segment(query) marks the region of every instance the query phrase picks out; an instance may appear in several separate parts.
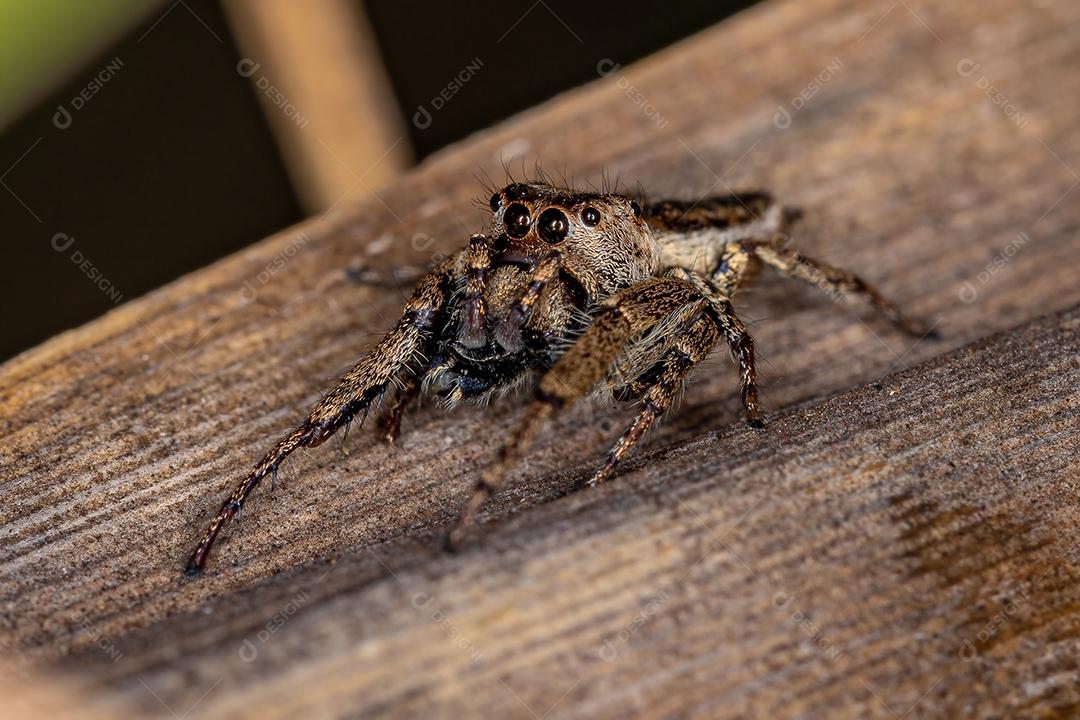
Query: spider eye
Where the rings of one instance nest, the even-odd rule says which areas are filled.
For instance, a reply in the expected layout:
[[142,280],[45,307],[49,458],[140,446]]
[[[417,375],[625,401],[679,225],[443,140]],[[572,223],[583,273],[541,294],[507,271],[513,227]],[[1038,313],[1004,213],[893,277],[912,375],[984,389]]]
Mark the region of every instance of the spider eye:
[[515,183],[508,186],[503,191],[509,200],[514,201],[524,199],[528,193],[528,186],[521,183]]
[[601,218],[598,210],[592,207],[586,207],[581,214],[581,218],[584,224],[591,227],[594,227],[599,224]]
[[630,207],[634,217],[640,217],[642,212],[639,204],[635,201],[630,201]]
[[554,208],[549,208],[542,213],[538,219],[538,231],[541,238],[545,241],[551,244],[556,244],[562,242],[565,238],[569,229],[569,223],[565,214],[559,210]]
[[524,205],[520,203],[511,203],[504,213],[503,218],[507,233],[510,237],[517,238],[522,238],[528,233],[531,222],[531,218],[528,208]]
[[501,199],[500,194],[496,193],[491,196],[489,201],[489,205],[492,211],[496,213],[501,206]]

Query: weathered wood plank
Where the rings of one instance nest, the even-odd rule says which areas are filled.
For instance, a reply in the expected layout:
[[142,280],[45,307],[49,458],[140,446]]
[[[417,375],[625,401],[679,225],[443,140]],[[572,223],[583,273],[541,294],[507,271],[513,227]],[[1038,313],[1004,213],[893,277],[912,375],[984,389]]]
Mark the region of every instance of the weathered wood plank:
[[[416,715],[435,707],[536,714],[618,715],[634,709],[713,716],[753,710],[778,716],[831,708],[850,716],[889,715],[873,694],[901,713],[927,691],[919,713],[947,715],[968,703],[985,715],[1003,702],[1068,710],[1076,677],[1076,311],[853,393],[809,404],[1080,300],[1077,96],[1062,89],[1080,67],[1079,5],[1062,0],[1026,4],[997,0],[964,7],[820,1],[768,3],[601,83],[576,91],[445,152],[371,202],[304,224],[51,341],[0,367],[0,441],[2,645],[12,654],[70,668],[93,689],[111,688],[148,712],[160,708],[144,681],[180,714],[220,679],[199,710],[222,716],[243,708]],[[464,557],[443,558],[430,541],[496,447],[517,406],[445,414],[429,406],[406,423],[403,449],[391,450],[354,431],[347,458],[329,446],[291,461],[276,493],[260,492],[220,545],[209,575],[194,583],[178,577],[185,551],[237,475],[395,315],[398,297],[349,285],[342,270],[357,259],[387,268],[449,250],[478,226],[476,169],[501,175],[500,158],[520,153],[598,180],[602,167],[645,185],[653,197],[763,184],[806,211],[799,247],[857,269],[916,313],[938,320],[944,341],[911,343],[856,309],[836,307],[806,290],[769,279],[741,302],[765,359],[766,407],[788,413],[762,436],[739,427],[733,375],[722,358],[700,375],[680,410],[612,486],[559,499],[595,462],[626,416],[582,406],[547,433]],[[239,649],[291,601],[304,607],[245,664]],[[1007,596],[1018,607],[971,663],[957,657],[964,644],[1001,615]],[[663,592],[609,664],[599,652]],[[832,77],[796,112],[792,102],[828,67]],[[1007,116],[981,86],[991,82],[1023,116]],[[663,124],[626,94],[629,82],[658,110]],[[798,611],[821,632],[824,650],[791,617]],[[474,664],[447,629],[473,644],[484,659]],[[789,109],[792,123],[772,124],[778,105]],[[125,655],[110,663],[103,641]]]
[[[432,553],[414,538],[402,538],[308,566],[122,638],[125,657],[98,679],[150,714],[161,699],[179,712],[209,691],[208,715],[308,716],[362,709],[370,717],[530,717],[557,707],[559,716],[693,715],[720,717],[890,716],[917,707],[917,716],[1074,714],[1080,707],[1080,506],[1080,307],[776,419],[766,437],[735,424],[637,459],[616,483],[539,506],[483,535],[481,546],[459,558]],[[67,667],[101,673],[101,647],[83,651]],[[536,478],[562,492],[583,475],[570,471]]]

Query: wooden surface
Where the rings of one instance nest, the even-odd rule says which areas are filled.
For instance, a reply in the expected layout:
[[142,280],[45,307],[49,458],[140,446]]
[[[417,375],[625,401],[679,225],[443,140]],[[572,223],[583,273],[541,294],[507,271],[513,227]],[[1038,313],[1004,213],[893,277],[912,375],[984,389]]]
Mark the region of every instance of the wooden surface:
[[[0,367],[1,634],[8,661],[85,699],[79,711],[118,702],[148,716],[578,717],[845,717],[1070,716],[1080,712],[1080,339],[1079,97],[1068,85],[1080,69],[1080,5],[1070,1],[949,3],[770,2],[639,64],[565,96],[436,156],[372,201],[296,227],[47,343]],[[740,424],[734,372],[720,355],[698,377],[680,408],[605,488],[574,491],[628,418],[624,410],[576,407],[546,432],[461,556],[444,556],[434,543],[521,404],[444,413],[430,402],[408,420],[396,451],[355,428],[344,455],[333,442],[290,461],[275,492],[261,489],[223,536],[206,576],[190,582],[180,572],[187,550],[237,477],[397,315],[399,295],[351,285],[345,267],[423,262],[460,244],[479,224],[477,170],[502,178],[501,161],[520,155],[595,181],[604,169],[659,195],[694,197],[732,187],[764,186],[806,212],[797,245],[862,273],[914,313],[935,320],[943,340],[911,342],[863,312],[770,277],[739,302],[763,356],[764,403],[774,421],[763,435]],[[832,77],[797,111],[792,102],[830,65]],[[629,85],[660,114],[644,113]],[[792,120],[773,124],[779,106]]]

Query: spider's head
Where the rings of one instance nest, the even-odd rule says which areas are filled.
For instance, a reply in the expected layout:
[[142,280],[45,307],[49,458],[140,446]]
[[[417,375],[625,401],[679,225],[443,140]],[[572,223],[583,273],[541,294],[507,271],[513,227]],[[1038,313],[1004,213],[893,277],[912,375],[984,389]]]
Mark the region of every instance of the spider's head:
[[492,195],[489,202],[493,215],[491,232],[515,252],[531,258],[538,258],[555,249],[563,256],[564,267],[586,285],[608,292],[649,276],[654,272],[658,255],[657,246],[642,216],[641,206],[631,198],[616,194],[580,192],[540,183],[513,183]]

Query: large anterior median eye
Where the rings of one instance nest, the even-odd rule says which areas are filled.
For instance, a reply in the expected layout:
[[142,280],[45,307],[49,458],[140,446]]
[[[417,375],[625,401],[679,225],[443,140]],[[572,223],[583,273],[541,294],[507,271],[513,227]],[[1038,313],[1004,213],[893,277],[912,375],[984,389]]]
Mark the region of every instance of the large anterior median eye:
[[551,244],[556,244],[562,242],[565,238],[569,230],[569,223],[565,214],[559,210],[554,208],[549,208],[540,215],[538,221],[538,233],[543,240]]
[[531,222],[531,218],[528,208],[524,205],[520,203],[512,203],[505,211],[503,217],[503,221],[507,229],[507,233],[510,237],[517,238],[523,237],[528,233]]

